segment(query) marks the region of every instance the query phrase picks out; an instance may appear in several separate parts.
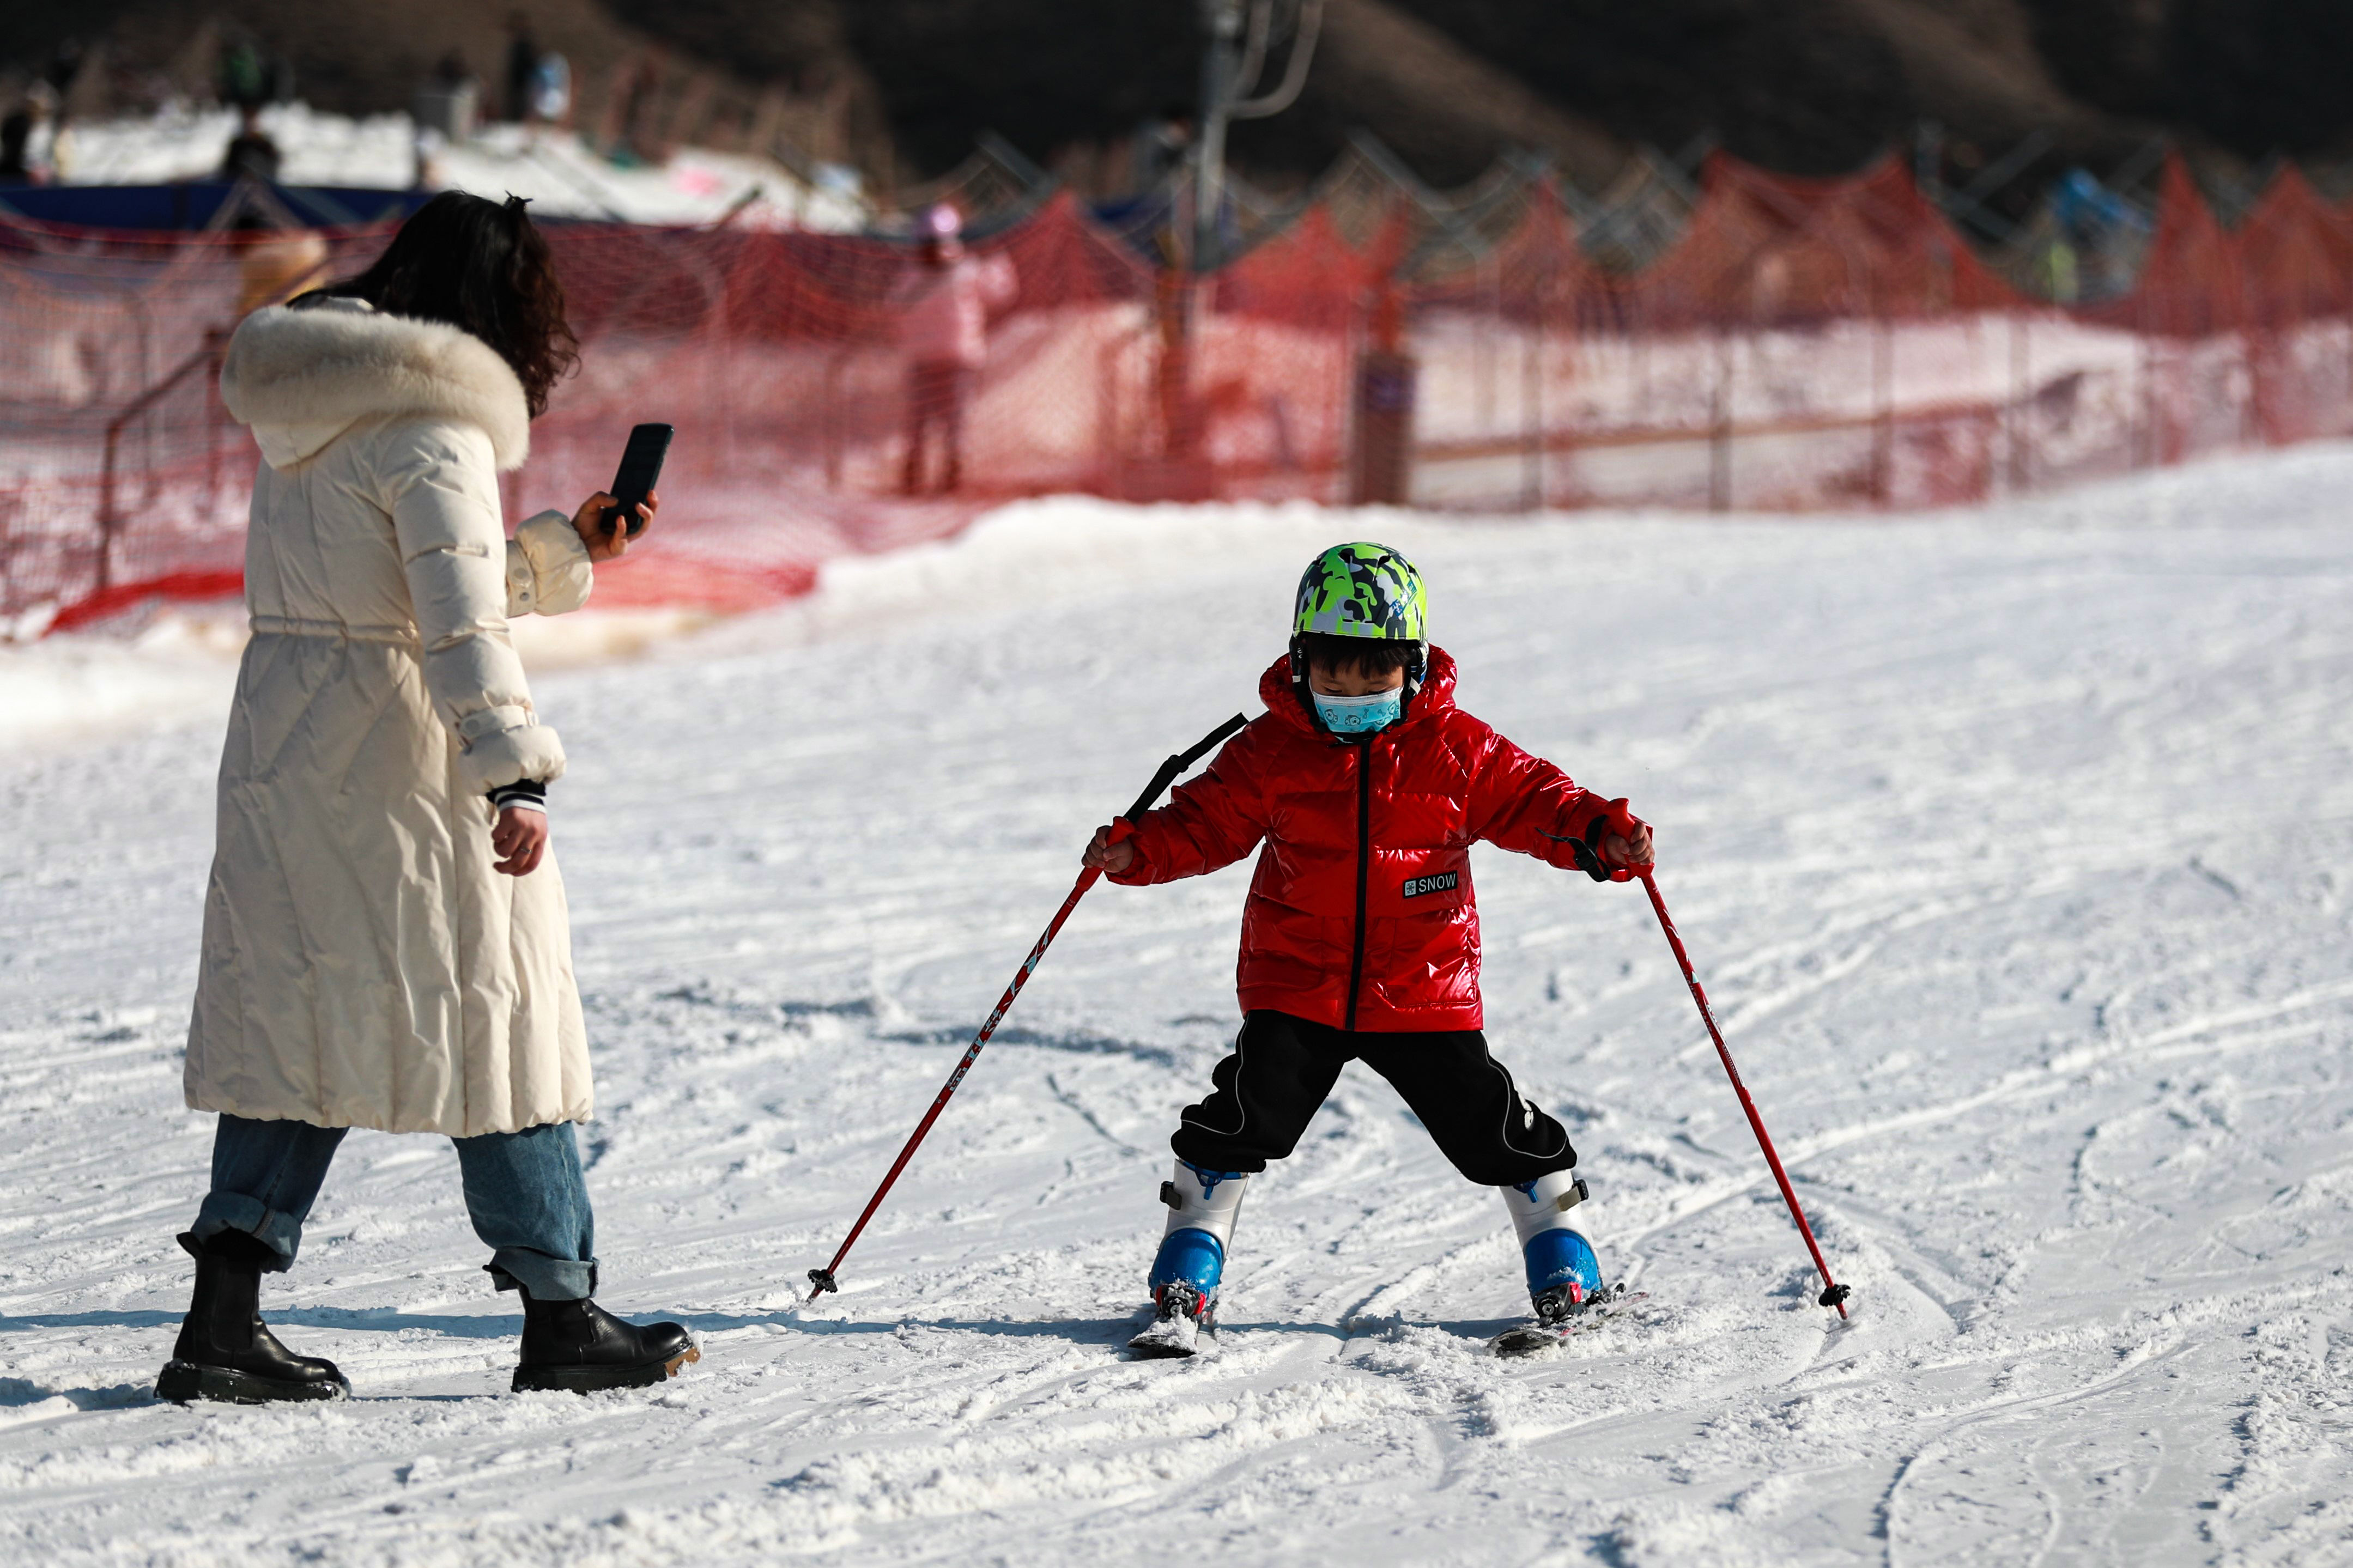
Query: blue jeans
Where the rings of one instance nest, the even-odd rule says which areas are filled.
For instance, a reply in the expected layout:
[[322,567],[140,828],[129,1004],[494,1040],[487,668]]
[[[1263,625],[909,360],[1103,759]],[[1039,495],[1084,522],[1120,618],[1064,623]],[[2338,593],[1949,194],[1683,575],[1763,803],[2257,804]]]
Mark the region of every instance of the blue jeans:
[[[592,1296],[596,1283],[592,1213],[572,1126],[569,1122],[539,1125],[521,1131],[451,1139],[459,1157],[464,1194],[474,1230],[494,1252],[487,1268],[500,1290],[521,1289],[536,1300],[572,1300]],[[213,1152],[211,1187],[193,1228],[199,1243],[227,1229],[248,1232],[275,1254],[274,1272],[290,1268],[299,1249],[301,1229],[346,1130],[283,1120],[262,1121],[221,1114]]]

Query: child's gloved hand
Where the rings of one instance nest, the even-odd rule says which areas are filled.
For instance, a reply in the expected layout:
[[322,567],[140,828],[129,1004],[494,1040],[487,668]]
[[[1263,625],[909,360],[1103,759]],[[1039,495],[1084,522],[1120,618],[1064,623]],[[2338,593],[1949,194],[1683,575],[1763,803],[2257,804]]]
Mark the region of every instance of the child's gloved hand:
[[1628,879],[1627,873],[1645,873],[1654,862],[1653,837],[1650,826],[1630,813],[1623,798],[1609,802],[1605,811],[1591,820],[1582,838],[1543,833],[1543,837],[1570,845],[1577,867],[1598,881]]
[[1106,825],[1097,829],[1082,858],[1083,865],[1090,868],[1118,874],[1125,872],[1134,863],[1135,849],[1123,837],[1114,841],[1113,826]]
[[1604,864],[1615,868],[1634,868],[1653,864],[1654,849],[1652,835],[1650,827],[1638,822],[1631,837],[1612,833],[1606,834],[1597,848]]

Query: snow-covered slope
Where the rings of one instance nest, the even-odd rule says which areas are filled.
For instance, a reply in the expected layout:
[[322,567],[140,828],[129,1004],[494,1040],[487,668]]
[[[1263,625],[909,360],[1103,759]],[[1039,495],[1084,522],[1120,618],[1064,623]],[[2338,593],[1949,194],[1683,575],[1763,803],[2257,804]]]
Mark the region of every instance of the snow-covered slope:
[[[538,683],[575,760],[555,807],[602,1088],[590,1147],[609,1306],[683,1315],[709,1355],[662,1392],[590,1398],[503,1394],[516,1321],[486,1289],[446,1142],[354,1134],[294,1271],[266,1300],[291,1342],[340,1359],[362,1397],[333,1408],[183,1410],[148,1402],[188,1273],[172,1238],[200,1194],[210,1120],[177,1109],[177,1062],[209,837],[215,714],[0,763],[0,1555],[12,1561],[749,1563],[802,1552],[837,1562],[2327,1563],[2353,1558],[2353,542],[2339,516],[2353,451],[2326,448],[2165,476],[1987,514],[1878,523],[1612,516],[1447,524],[1398,514],[1023,507],[955,546],[851,568],[814,602]],[[1231,1036],[1233,931],[1247,873],[1090,897],[827,1299],[802,1293],[1071,879],[1080,843],[1167,754],[1250,700],[1309,550],[1352,534],[1388,539],[1422,562],[1468,706],[1661,825],[1662,883],[1857,1311],[1845,1328],[1810,1303],[1815,1283],[1638,891],[1482,858],[1493,1043],[1584,1150],[1605,1263],[1650,1292],[1644,1312],[1532,1364],[1481,1353],[1523,1302],[1502,1205],[1453,1175],[1383,1083],[1353,1068],[1296,1156],[1254,1187],[1229,1276],[1228,1352],[1214,1363],[1123,1363],[1159,1219],[1166,1135]]]
[[[572,132],[491,123],[467,142],[437,144],[427,161],[428,184],[491,196],[523,195],[541,214],[658,224],[705,224],[751,202],[731,220],[740,225],[849,232],[862,226],[868,214],[850,188],[818,189],[768,158],[689,147],[659,166],[618,166],[593,153]],[[64,179],[78,184],[145,184],[212,178],[238,124],[233,111],[215,110],[121,118],[73,126],[63,152]],[[416,127],[406,114],[354,120],[290,102],[264,110],[260,124],[283,153],[283,184],[406,190],[417,174]]]

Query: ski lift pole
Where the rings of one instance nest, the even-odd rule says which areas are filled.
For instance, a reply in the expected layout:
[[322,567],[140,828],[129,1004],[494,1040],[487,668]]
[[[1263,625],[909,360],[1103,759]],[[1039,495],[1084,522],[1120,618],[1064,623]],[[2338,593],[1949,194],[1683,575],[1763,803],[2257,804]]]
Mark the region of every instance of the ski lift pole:
[[[1692,963],[1655,883],[1652,867],[1609,869],[1607,879],[1617,882],[1639,879],[1676,959],[1713,1043],[1790,1214],[1806,1244],[1824,1284],[1817,1304],[1836,1309],[1843,1321],[1848,1316],[1845,1306],[1852,1288],[1833,1282],[1830,1269],[1759,1113],[1738,1072]],[[1622,798],[1609,803],[1607,821],[1611,831],[1625,834],[1634,826],[1626,800]],[[1590,868],[1600,875],[1598,858]]]
[[[1196,130],[1193,229],[1190,261],[1196,275],[1213,271],[1220,259],[1218,227],[1223,198],[1225,143],[1229,105],[1238,87],[1239,61],[1234,58],[1242,32],[1241,0],[1199,0],[1200,19],[1206,37]],[[1256,39],[1262,50],[1262,29]]]
[[[913,1131],[828,1266],[809,1270],[811,1302],[827,1291],[838,1291],[837,1270],[976,1060],[1079,902],[1100,879],[1102,872],[1090,867],[1082,871],[1069,895],[1028,954],[994,1009]],[[1132,807],[1113,823],[1113,842],[1122,841],[1133,835],[1137,821],[1154,805],[1160,795],[1197,761],[1246,724],[1246,717],[1238,713],[1188,750],[1167,758]]]

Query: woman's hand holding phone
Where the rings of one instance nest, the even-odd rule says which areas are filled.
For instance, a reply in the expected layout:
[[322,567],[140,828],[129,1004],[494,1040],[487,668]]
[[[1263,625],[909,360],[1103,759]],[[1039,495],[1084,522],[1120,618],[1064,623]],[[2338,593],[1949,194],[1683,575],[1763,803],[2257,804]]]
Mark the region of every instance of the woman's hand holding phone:
[[[611,493],[600,491],[587,499],[575,513],[573,522],[593,562],[601,563],[621,557],[632,540],[625,517],[616,513],[609,530],[605,521],[607,511],[617,507],[617,500]],[[650,493],[636,510],[646,526],[649,526],[659,506],[658,494]]]

